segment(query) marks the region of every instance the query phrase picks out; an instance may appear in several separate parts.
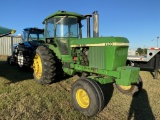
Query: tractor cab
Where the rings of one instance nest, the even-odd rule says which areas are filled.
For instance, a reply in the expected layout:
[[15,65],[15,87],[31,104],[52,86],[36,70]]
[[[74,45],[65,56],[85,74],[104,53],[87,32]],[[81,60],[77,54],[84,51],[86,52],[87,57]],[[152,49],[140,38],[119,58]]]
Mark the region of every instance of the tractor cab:
[[83,15],[73,12],[63,11],[59,11],[57,12],[56,12],[44,19],[43,24],[45,24],[45,38],[53,38],[82,38],[82,29],[81,29],[83,25],[82,25],[81,21],[85,19],[86,19],[87,23],[87,37],[90,37],[90,17],[93,17],[93,37],[98,37],[98,12],[96,11],[93,12],[93,15]]
[[49,16],[45,19],[43,23],[45,24],[45,37],[48,38],[77,38],[81,37],[80,34],[81,31],[80,30],[82,26],[81,24],[81,20],[86,18],[84,16],[76,13],[64,11],[59,11]]
[[90,37],[90,17],[93,15],[87,15],[85,16],[77,13],[65,11],[58,11],[47,17],[43,22],[44,25],[45,23],[45,33],[44,31],[46,43],[53,44],[59,45],[58,46],[62,55],[68,55],[70,50],[69,49],[70,46],[69,46],[71,42],[82,38],[82,25],[81,20],[87,19],[87,36]]
[[24,43],[24,44],[28,44],[28,43],[34,46],[38,46],[40,42],[41,43],[44,43],[44,29],[32,28],[25,28],[23,32],[22,39]]

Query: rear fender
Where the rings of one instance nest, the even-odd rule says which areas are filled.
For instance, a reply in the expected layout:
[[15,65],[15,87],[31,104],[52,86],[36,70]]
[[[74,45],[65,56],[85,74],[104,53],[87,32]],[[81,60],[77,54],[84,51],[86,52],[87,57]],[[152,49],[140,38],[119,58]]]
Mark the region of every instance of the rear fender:
[[62,59],[62,56],[58,47],[53,46],[55,45],[47,44],[48,48],[53,51],[58,58],[58,59]]

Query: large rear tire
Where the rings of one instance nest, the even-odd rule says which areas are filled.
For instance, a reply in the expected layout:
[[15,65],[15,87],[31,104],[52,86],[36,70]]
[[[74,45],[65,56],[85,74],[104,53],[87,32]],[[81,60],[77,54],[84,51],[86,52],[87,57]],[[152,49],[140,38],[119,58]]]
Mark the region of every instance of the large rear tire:
[[141,78],[139,74],[138,81],[136,84],[128,86],[126,86],[114,84],[116,87],[121,93],[133,96],[137,95],[142,89],[143,83]]
[[105,103],[103,91],[101,89],[98,83],[97,83],[93,80],[89,79],[81,78],[75,82],[72,87],[72,88],[71,92],[72,90],[71,96],[75,109],[87,116],[93,116],[99,113],[104,107],[104,103]]
[[33,66],[34,74],[33,72],[34,80],[37,82],[41,84],[48,84],[52,83],[55,79],[56,73],[55,58],[53,57],[55,57],[52,51],[44,46],[40,46],[36,49],[34,58],[33,62]]

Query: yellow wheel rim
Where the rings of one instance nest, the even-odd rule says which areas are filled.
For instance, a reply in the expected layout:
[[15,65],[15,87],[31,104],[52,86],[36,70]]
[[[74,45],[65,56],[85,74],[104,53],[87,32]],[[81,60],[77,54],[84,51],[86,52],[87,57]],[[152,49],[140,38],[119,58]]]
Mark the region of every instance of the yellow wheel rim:
[[127,86],[119,85],[120,88],[124,90],[128,90],[131,89],[131,86]]
[[34,75],[39,79],[41,78],[42,74],[42,62],[40,57],[37,53],[34,58],[33,67],[34,71]]
[[76,93],[76,99],[80,107],[85,108],[87,108],[89,105],[89,99],[88,95],[83,89],[79,89]]

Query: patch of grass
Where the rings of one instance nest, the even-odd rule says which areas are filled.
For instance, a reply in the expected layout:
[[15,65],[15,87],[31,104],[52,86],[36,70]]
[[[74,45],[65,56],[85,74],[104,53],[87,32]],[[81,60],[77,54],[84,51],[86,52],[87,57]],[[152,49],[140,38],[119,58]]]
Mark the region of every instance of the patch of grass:
[[71,86],[78,77],[76,76],[69,78],[59,82],[54,83],[50,85],[41,85],[35,82],[33,78],[32,72],[23,72],[17,69],[17,67],[8,65],[6,61],[6,57],[0,57],[0,119],[19,120],[26,120],[30,119],[30,120],[34,119],[43,120],[110,120],[112,119],[117,120],[124,119],[122,120],[131,119],[160,119],[160,112],[159,114],[160,106],[160,80],[154,80],[151,74],[148,72],[141,71],[140,74],[144,82],[143,89],[138,96],[133,98],[129,96],[122,94],[118,90],[114,89],[113,95],[110,101],[103,111],[94,117],[87,117],[83,115],[74,109],[71,99]]

